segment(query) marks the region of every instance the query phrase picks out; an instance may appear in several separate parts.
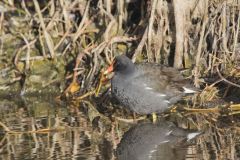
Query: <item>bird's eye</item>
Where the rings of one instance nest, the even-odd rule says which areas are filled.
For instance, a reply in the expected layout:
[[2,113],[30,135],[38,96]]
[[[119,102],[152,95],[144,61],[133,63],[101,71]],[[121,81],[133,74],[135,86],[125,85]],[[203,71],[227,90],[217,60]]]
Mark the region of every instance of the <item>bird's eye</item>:
[[119,62],[117,60],[115,63],[115,66],[119,66]]

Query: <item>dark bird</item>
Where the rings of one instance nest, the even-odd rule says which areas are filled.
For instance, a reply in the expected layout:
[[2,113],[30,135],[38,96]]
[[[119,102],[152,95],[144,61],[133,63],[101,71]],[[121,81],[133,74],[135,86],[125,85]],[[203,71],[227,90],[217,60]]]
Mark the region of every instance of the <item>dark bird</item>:
[[105,72],[104,74],[107,74],[111,72],[115,72],[111,80],[111,92],[123,105],[136,113],[141,114],[162,113],[172,105],[180,100],[187,94],[196,92],[196,88],[191,85],[189,80],[185,79],[177,69],[157,64],[149,63],[134,64],[129,58],[124,55],[120,55],[115,58],[113,62]]

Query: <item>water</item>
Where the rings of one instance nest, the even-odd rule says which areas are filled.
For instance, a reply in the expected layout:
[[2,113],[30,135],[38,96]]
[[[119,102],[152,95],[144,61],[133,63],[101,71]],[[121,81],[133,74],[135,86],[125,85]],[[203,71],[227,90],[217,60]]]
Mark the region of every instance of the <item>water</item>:
[[[133,155],[133,157],[125,157],[125,159],[140,159],[145,156],[153,160],[176,160],[180,159],[195,160],[202,159],[206,160],[211,159],[240,159],[239,116],[226,117],[221,119],[216,116],[202,115],[191,115],[184,119],[168,117],[167,119],[173,121],[180,126],[185,128],[191,124],[197,128],[205,131],[195,139],[187,142],[183,135],[173,135],[169,142],[162,142],[166,139],[162,126],[158,127],[148,122],[143,122],[137,125],[115,120],[111,120],[106,114],[97,112],[94,102],[90,102],[86,101],[67,104],[55,101],[56,96],[51,94],[43,96],[36,95],[24,97],[1,95],[0,102],[0,121],[1,125],[0,136],[0,159],[7,160],[14,159],[18,160],[27,159],[65,159],[91,159],[116,159],[116,155],[120,159],[119,152],[125,156]],[[226,125],[221,124],[226,121],[231,121]]]

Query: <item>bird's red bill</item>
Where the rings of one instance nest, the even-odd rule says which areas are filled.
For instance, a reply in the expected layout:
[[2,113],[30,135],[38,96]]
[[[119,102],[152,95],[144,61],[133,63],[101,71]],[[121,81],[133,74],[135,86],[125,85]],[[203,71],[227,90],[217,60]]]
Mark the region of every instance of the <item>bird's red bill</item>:
[[114,62],[112,62],[110,66],[104,71],[104,75],[106,75],[112,72],[113,72],[114,66],[113,68]]

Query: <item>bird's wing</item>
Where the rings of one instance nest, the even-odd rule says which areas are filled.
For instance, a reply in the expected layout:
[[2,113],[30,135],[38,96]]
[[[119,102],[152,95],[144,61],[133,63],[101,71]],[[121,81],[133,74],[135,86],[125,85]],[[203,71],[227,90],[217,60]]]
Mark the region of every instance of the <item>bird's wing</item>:
[[179,71],[173,68],[157,65],[148,65],[144,64],[146,65],[138,65],[137,67],[138,71],[136,75],[134,76],[132,84],[137,85],[136,87],[144,88],[147,91],[155,92],[157,94],[161,94],[162,96],[166,96],[167,99],[170,99],[183,93],[184,93],[186,88],[184,88],[185,84],[189,82],[181,75]]

